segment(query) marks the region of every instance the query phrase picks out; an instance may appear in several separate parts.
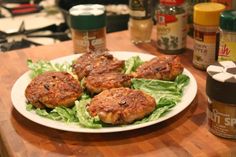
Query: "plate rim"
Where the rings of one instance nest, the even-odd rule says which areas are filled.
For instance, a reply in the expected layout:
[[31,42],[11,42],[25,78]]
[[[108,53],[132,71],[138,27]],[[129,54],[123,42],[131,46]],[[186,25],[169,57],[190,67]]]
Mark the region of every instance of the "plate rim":
[[[184,104],[184,107],[178,110],[179,111],[174,110],[178,105],[183,103],[183,99],[166,115],[162,117],[155,121],[152,121],[140,124],[133,125],[119,126],[110,127],[102,128],[85,128],[78,125],[79,124],[75,125],[75,123],[67,123],[53,120],[37,115],[34,113],[26,110],[26,107],[19,106],[17,101],[18,97],[16,99],[15,94],[17,94],[18,89],[17,91],[18,85],[22,83],[22,80],[27,82],[27,80],[23,80],[26,76],[28,80],[29,82],[30,80],[29,76],[30,70],[24,73],[19,77],[17,79],[12,87],[11,93],[11,97],[12,103],[14,107],[18,112],[19,113],[26,118],[38,124],[51,128],[65,131],[83,133],[107,133],[120,132],[139,129],[157,124],[173,117],[185,110],[192,102],[196,96],[197,92],[197,84],[196,80],[190,71],[188,71],[185,67],[184,69],[184,73],[190,77],[190,81],[187,87],[190,88],[190,84],[192,86],[191,90],[191,94],[188,98]],[[112,51],[108,52],[110,53],[115,57],[119,59],[123,57],[128,59],[128,58],[132,56],[138,56],[146,58],[145,57],[150,59],[157,56],[155,56],[150,54],[138,52],[130,51]],[[61,62],[64,60],[70,60],[74,59],[78,57],[83,54],[71,54],[73,55],[69,55],[57,58],[49,61],[54,62]],[[184,89],[184,93],[186,93],[188,89]],[[186,94],[183,94],[183,97],[186,97]],[[22,89],[22,90],[24,94],[25,89]],[[127,55],[124,57],[124,53],[125,54]],[[119,55],[123,55],[122,57]],[[25,95],[24,98],[26,100]]]

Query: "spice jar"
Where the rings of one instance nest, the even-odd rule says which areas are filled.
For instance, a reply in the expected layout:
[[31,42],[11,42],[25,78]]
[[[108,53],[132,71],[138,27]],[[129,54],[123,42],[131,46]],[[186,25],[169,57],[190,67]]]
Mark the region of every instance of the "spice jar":
[[157,12],[157,49],[163,53],[172,54],[182,53],[184,50],[186,46],[187,26],[187,13],[185,9],[184,0],[174,0],[176,1],[170,0],[160,0],[160,5],[158,5]]
[[106,21],[105,8],[103,5],[93,4],[88,4],[86,5],[78,5],[73,7],[69,10],[70,16],[70,21],[72,36],[73,44],[75,53],[83,53],[92,51],[94,52],[101,51],[101,52],[106,49]]
[[147,43],[151,41],[151,36],[153,24],[152,18],[151,14],[152,16],[153,1],[151,0],[131,0],[129,1],[130,15],[130,19],[128,23],[128,24],[130,35],[131,42],[135,44],[142,43]]
[[236,89],[236,62],[228,61],[223,61],[221,62],[213,64],[215,65],[210,65],[207,69],[206,94],[207,92],[208,98],[208,107],[207,111],[208,123],[209,131],[218,136],[227,138],[236,139],[236,95],[235,97]]
[[223,11],[225,12],[221,13],[220,20],[220,44],[218,58],[219,61],[226,60],[236,61],[236,10],[232,10],[230,11]]
[[224,4],[226,6],[226,10],[227,8],[229,10],[234,8],[235,10],[236,8],[236,1],[234,0],[211,0],[211,2],[215,2]]
[[193,18],[194,24],[194,46],[193,61],[193,65],[197,68],[203,70],[204,70],[208,67],[207,66],[214,63],[216,59],[216,34],[218,30],[220,15],[220,14],[225,8],[225,6],[221,4],[217,3],[213,3],[209,2],[210,3],[200,3],[195,5],[194,8],[194,20]]

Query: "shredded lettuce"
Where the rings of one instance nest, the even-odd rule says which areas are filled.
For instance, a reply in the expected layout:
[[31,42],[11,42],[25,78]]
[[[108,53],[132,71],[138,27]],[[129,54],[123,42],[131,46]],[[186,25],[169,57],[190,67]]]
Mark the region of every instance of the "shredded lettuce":
[[148,116],[141,120],[135,122],[135,124],[138,124],[146,122],[155,120],[159,118],[164,114],[170,111],[179,101],[180,103],[183,93],[183,88],[188,84],[190,79],[187,75],[182,74],[178,76],[174,82],[170,81],[155,80],[145,79],[133,79],[131,80],[133,89],[137,89],[145,92],[151,95],[155,100],[157,105],[155,110]]
[[88,95],[83,95],[81,99],[82,100],[76,101],[75,100],[75,105],[77,110],[77,114],[76,115],[79,120],[79,124],[84,127],[91,128],[101,128],[102,126],[101,122],[98,116],[94,117],[91,117],[87,110],[86,106],[90,103],[91,99]]
[[44,109],[36,108],[31,104],[27,104],[26,109],[29,111],[35,111],[36,114],[40,116],[48,118],[53,120],[65,122],[67,123],[72,122],[78,122],[78,118],[76,116],[76,112],[77,112],[75,107],[71,108],[65,107],[55,107],[55,108],[51,110],[47,109],[49,110]]
[[66,62],[62,64],[55,63],[55,64],[48,61],[40,60],[34,63],[32,60],[28,59],[27,62],[27,64],[30,70],[31,70],[30,77],[31,78],[33,78],[45,72],[50,71],[64,71],[69,73],[73,75],[74,76],[72,72],[72,69],[71,64],[70,64]]
[[126,74],[130,74],[136,70],[140,65],[144,63],[140,58],[139,56],[136,56],[132,57],[125,61],[125,65],[124,72]]

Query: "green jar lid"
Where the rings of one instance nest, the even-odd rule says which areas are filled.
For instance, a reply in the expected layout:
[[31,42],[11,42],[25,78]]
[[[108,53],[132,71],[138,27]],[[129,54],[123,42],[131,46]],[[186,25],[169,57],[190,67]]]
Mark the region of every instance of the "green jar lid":
[[82,30],[92,30],[102,28],[106,26],[106,19],[105,8],[103,5],[93,4],[86,4],[84,5],[77,5],[73,7],[69,10],[70,18],[70,24],[72,28]]
[[220,16],[220,28],[224,30],[235,32],[236,32],[236,10],[229,10],[222,12]]

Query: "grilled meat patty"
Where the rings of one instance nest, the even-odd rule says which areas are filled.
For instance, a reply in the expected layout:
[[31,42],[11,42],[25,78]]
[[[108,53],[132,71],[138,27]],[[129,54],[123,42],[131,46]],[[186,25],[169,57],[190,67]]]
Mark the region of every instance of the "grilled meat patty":
[[82,94],[82,89],[78,80],[74,79],[72,75],[66,72],[46,72],[42,74],[33,79],[29,85],[27,87],[25,91],[25,95],[28,101],[33,105],[38,108],[43,108],[47,107],[50,108],[54,108],[58,106],[62,106],[69,107],[73,105],[75,100],[81,96]]
[[83,78],[93,74],[100,74],[106,72],[116,71],[117,72],[121,72],[124,65],[124,61],[118,60],[115,58],[110,54],[106,52],[102,53],[86,53],[79,57],[72,66],[73,68],[74,73],[77,75],[79,80],[80,80]]
[[130,81],[132,77],[129,75],[124,74],[116,72],[108,72],[110,73],[106,73],[91,75],[86,78],[85,79],[85,86],[91,94],[92,93],[99,93],[104,90],[113,88],[124,87],[128,87],[131,85],[131,81]]
[[108,90],[106,90],[97,95],[93,98],[88,106],[88,112],[89,112],[91,116],[96,116],[98,115],[101,120],[105,123],[112,124],[126,124],[134,122],[136,120],[144,118],[145,116],[150,114],[155,108],[156,104],[154,98],[143,92],[138,90],[134,90],[127,88],[122,87],[120,88],[115,88]]
[[133,73],[133,76],[139,78],[153,79],[168,80],[174,80],[177,76],[183,72],[183,67],[178,56],[159,56],[161,57],[156,57],[151,60],[146,62],[137,68],[135,73]]

